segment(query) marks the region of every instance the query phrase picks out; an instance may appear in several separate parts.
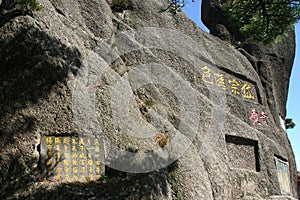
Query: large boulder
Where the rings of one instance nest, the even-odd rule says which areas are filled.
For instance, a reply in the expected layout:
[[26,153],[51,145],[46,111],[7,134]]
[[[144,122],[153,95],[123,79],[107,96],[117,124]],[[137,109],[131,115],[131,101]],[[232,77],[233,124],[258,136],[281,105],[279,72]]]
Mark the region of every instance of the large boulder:
[[[262,75],[242,53],[219,39],[202,31],[183,13],[175,10],[164,0],[139,1],[103,0],[39,0],[43,11],[27,12],[18,2],[6,0],[0,6],[0,84],[0,169],[1,199],[267,199],[282,198],[282,181],[290,180],[284,189],[291,198],[296,196],[295,162],[289,141],[282,127],[277,123],[283,105],[272,107],[270,93],[266,89]],[[44,159],[41,147],[46,136],[101,138],[105,173],[100,179],[81,182],[60,181],[43,173]],[[279,174],[273,159],[282,161],[286,173]],[[273,75],[279,78],[281,71],[270,70]],[[288,85],[287,79],[280,80],[284,85],[283,92]],[[278,175],[287,175],[289,171],[290,176],[278,180]],[[259,115],[255,122],[255,112]],[[273,85],[278,84],[274,77]]]

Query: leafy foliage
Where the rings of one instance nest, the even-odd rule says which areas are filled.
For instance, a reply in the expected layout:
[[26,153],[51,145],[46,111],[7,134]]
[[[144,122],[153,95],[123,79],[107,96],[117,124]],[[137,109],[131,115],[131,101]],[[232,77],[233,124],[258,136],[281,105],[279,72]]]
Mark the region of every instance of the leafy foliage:
[[185,6],[185,0],[169,0],[172,2],[170,3],[176,6],[176,7],[180,8]]
[[288,26],[294,25],[299,18],[299,9],[300,3],[299,1],[283,0],[227,0],[222,6],[222,8],[236,26],[240,28],[241,33],[246,37],[249,37],[258,42],[261,41],[266,44],[268,44],[281,39],[285,35],[285,31],[287,30]]
[[163,7],[160,12],[163,12],[168,11],[173,14],[177,14],[175,13],[180,12],[180,8],[184,7],[186,4],[185,5],[185,0],[169,0],[170,2],[169,6],[168,7],[164,9]]
[[37,0],[20,0],[20,3],[27,6],[31,9],[39,11],[42,10],[42,6],[39,4]]
[[286,118],[285,121],[285,125],[286,129],[291,129],[295,127],[296,125],[292,120],[291,118]]

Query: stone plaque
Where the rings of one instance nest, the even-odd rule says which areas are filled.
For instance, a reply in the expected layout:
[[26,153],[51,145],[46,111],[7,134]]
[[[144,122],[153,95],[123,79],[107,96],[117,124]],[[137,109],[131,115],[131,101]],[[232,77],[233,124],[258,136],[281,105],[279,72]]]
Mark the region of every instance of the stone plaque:
[[225,137],[226,141],[226,145],[229,157],[230,164],[232,168],[241,169],[246,169],[256,171],[260,171],[260,167],[258,157],[258,142],[250,139],[235,136],[227,135]]
[[282,195],[291,195],[290,180],[289,167],[288,162],[285,161],[277,157],[275,157],[275,162],[277,170],[278,179]]
[[104,172],[104,164],[102,164],[104,154],[103,153],[103,147],[100,139],[96,138],[63,137],[53,136],[47,136],[43,139],[41,149],[41,155],[44,159],[45,173],[48,180],[62,182],[86,182],[95,180],[99,179]]

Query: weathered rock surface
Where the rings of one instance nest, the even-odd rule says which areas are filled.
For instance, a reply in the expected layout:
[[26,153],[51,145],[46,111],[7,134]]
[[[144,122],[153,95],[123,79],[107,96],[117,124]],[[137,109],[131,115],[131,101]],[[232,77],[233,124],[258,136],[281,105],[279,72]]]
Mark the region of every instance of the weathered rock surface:
[[248,39],[243,37],[237,27],[234,27],[226,15],[225,16],[220,7],[222,1],[214,0],[213,1],[207,0],[203,0],[202,11],[202,22],[210,29],[210,33],[218,37],[223,40],[228,41],[234,45],[237,45],[241,51],[249,60],[259,75],[266,92],[268,99],[268,103],[272,109],[272,114],[274,115],[278,114],[285,118],[286,114],[286,103],[288,91],[289,78],[290,76],[295,54],[295,35],[293,27],[287,33],[287,37],[281,41],[271,45],[266,45],[254,43]]
[[[257,60],[249,62],[248,57],[219,39],[202,31],[182,13],[159,12],[169,6],[165,0],[131,1],[123,10],[114,4],[123,1],[87,0],[39,0],[44,10],[30,14],[16,11],[22,7],[5,0],[0,6],[0,142],[0,167],[1,199],[272,199],[281,194],[274,159],[275,155],[289,162],[291,195],[296,198],[296,177],[294,157],[286,134],[278,122],[280,113],[284,118],[289,74],[292,63],[292,55],[286,56],[285,50],[280,46],[264,50],[262,55],[251,46],[252,52],[243,48]],[[104,133],[107,180],[85,183],[65,183],[42,181],[38,154],[40,137],[47,135],[95,135]],[[269,126],[255,124],[249,119],[253,107],[260,113],[263,109],[267,113]],[[169,136],[169,141],[164,148],[156,143],[155,135],[159,131]],[[92,107],[95,111],[92,116],[84,115],[90,108],[85,101],[90,94],[93,98]],[[244,83],[248,83],[254,98],[249,98],[241,88]],[[131,136],[125,129],[133,124],[141,128]],[[294,48],[294,37],[285,42],[289,52]],[[84,79],[84,89],[91,91],[83,93],[75,82]],[[237,94],[229,81],[234,79],[240,83]],[[144,105],[149,99],[154,101],[151,105]],[[124,150],[116,153],[112,146]],[[126,169],[127,173],[110,168]],[[135,155],[126,162],[128,155]],[[78,128],[77,120],[82,122]],[[131,172],[148,172],[135,174]]]
[[[286,105],[288,92],[289,80],[293,64],[295,53],[295,35],[293,26],[287,32],[287,36],[281,41],[271,45],[266,45],[254,43],[250,40],[243,37],[237,27],[233,26],[229,19],[222,11],[220,4],[225,1],[212,0],[202,0],[202,21],[209,29],[212,34],[225,41],[233,44],[244,55],[245,55],[257,72],[259,76],[265,92],[270,110],[274,118],[275,124],[280,125],[280,118],[285,119],[286,115]],[[293,153],[289,148],[290,162],[294,163]],[[289,142],[286,138],[283,143],[283,146],[290,146]],[[226,38],[222,35],[226,29]],[[291,169],[293,174],[296,173],[295,169]],[[220,31],[219,27],[223,27]],[[279,115],[281,118],[275,117]]]

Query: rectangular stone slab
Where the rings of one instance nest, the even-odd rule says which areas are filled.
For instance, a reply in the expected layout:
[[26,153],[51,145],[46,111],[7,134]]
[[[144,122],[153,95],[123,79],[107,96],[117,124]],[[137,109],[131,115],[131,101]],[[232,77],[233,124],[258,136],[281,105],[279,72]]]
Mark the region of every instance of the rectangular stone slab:
[[289,166],[288,162],[285,161],[275,156],[276,157],[274,157],[277,170],[278,179],[282,195],[291,195],[290,180]]
[[103,144],[99,138],[86,138],[74,137],[62,136],[64,137],[56,136],[47,136],[42,138],[41,145],[41,155],[44,168],[44,173],[47,179],[52,181],[63,182],[85,182],[98,180],[104,173],[104,164],[102,163],[104,155],[103,152]]

